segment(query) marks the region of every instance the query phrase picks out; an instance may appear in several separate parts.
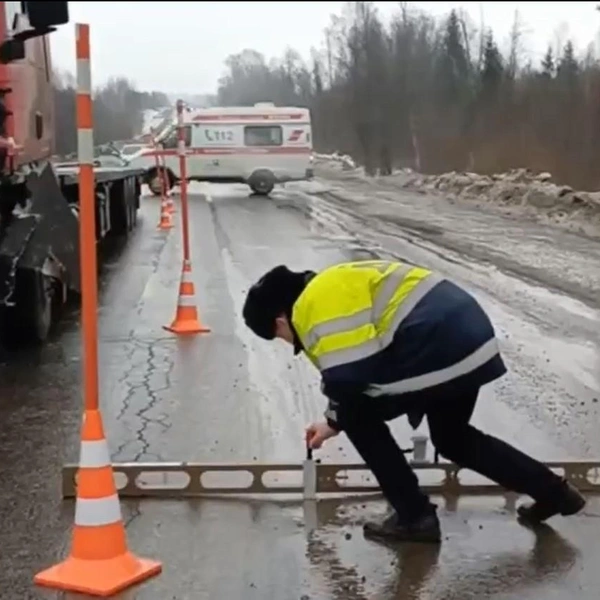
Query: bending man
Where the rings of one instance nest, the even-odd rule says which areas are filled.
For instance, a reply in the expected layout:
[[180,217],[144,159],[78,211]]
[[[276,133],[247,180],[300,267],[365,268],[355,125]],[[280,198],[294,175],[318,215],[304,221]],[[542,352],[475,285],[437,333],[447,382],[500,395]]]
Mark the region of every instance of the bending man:
[[507,373],[491,322],[476,300],[460,287],[425,268],[389,261],[360,261],[335,265],[317,273],[311,271],[294,272],[282,265],[270,270],[249,290],[243,310],[244,322],[259,336],[268,340],[279,338],[293,345],[295,353],[303,352],[322,374],[322,390],[330,402],[323,421],[310,425],[307,430],[310,447],[318,448],[328,439],[344,431],[378,481],[385,496],[394,510],[385,520],[365,523],[364,534],[410,541],[440,542],[441,534],[435,507],[421,490],[416,477],[385,422],[405,414],[415,429],[426,415],[433,444],[442,456],[490,479],[509,490],[529,495],[535,502],[519,507],[519,518],[535,524],[558,514],[571,515],[582,509],[586,501],[576,489],[539,462],[506,443],[475,428],[470,422],[481,387]]

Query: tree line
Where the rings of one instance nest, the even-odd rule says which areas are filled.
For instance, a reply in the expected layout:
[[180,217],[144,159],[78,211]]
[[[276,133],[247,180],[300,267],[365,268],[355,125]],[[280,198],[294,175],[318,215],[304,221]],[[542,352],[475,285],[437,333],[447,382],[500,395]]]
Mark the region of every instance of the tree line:
[[[123,77],[115,77],[94,91],[94,143],[98,145],[113,141],[130,139],[142,132],[143,114],[144,109],[161,108],[170,105],[169,97],[161,92],[139,92],[131,81]],[[77,147],[76,114],[76,85],[72,74],[55,73],[53,86],[55,113],[55,153],[63,156],[76,151]]]
[[[289,49],[282,58],[268,61],[256,50],[245,50],[228,58],[218,88],[218,100],[222,105],[251,104],[261,101],[307,106],[312,110],[314,147],[319,151],[350,153],[370,173],[388,174],[396,167],[410,167],[422,172],[435,173],[456,170],[492,173],[519,167],[551,172],[557,181],[588,189],[600,186],[600,63],[591,46],[579,57],[571,40],[557,38],[538,64],[526,56],[523,40],[524,25],[516,12],[507,53],[500,50],[491,27],[474,24],[465,13],[454,10],[441,19],[402,2],[388,24],[383,22],[372,2],[349,2],[325,31],[322,49],[312,51],[310,60],[305,62],[295,50]],[[598,14],[591,11],[590,18],[598,18]]]

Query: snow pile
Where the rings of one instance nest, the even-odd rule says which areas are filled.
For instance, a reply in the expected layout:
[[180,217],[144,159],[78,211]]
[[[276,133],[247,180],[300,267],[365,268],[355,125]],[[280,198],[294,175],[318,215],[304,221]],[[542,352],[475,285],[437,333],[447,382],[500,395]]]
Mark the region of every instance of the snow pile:
[[457,199],[486,201],[503,206],[516,206],[540,210],[554,220],[578,217],[594,220],[600,226],[600,192],[575,191],[569,186],[556,184],[551,181],[552,175],[547,172],[536,174],[522,167],[508,172],[489,176],[466,172],[452,172],[439,175],[423,175],[406,168],[389,177],[402,188],[419,190],[425,192],[440,192],[447,196]]
[[331,185],[325,180],[320,178],[318,179],[314,179],[297,181],[283,182],[282,187],[288,190],[296,192],[301,192],[307,194],[318,194],[327,192],[331,190]]
[[335,153],[331,155],[315,154],[315,161],[331,171],[346,171],[345,177],[359,178],[386,186],[432,194],[438,193],[451,201],[467,201],[471,204],[487,204],[506,214],[521,214],[546,222],[564,225],[571,230],[596,235],[600,229],[600,192],[577,191],[569,186],[554,184],[550,172],[535,173],[525,168],[514,169],[508,172],[491,175],[484,175],[468,172],[450,172],[437,175],[424,175],[407,168],[396,171],[391,175],[367,177],[351,157]]
[[357,166],[353,159],[348,155],[342,155],[336,152],[332,154],[328,154],[312,153],[315,161],[327,162],[331,162],[336,163],[341,166],[342,170],[346,171],[353,170],[357,168]]

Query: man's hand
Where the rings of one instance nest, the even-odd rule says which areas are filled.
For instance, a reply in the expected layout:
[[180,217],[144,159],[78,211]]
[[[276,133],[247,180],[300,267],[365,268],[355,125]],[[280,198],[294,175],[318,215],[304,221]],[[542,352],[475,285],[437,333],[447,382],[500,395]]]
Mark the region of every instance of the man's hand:
[[339,432],[332,428],[325,422],[321,422],[317,423],[313,423],[306,428],[306,439],[308,447],[312,449],[319,449],[326,440],[337,435]]

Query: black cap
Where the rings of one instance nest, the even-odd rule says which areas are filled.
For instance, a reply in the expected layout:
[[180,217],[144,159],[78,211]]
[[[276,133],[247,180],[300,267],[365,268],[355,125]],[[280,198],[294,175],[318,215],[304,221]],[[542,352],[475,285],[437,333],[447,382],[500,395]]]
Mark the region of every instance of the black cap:
[[301,294],[310,278],[315,273],[311,271],[293,272],[284,265],[279,265],[263,275],[249,290],[243,308],[243,317],[246,324],[255,334],[264,339],[270,340],[275,338],[275,320],[278,315],[285,314],[291,322],[291,316],[293,305]]

